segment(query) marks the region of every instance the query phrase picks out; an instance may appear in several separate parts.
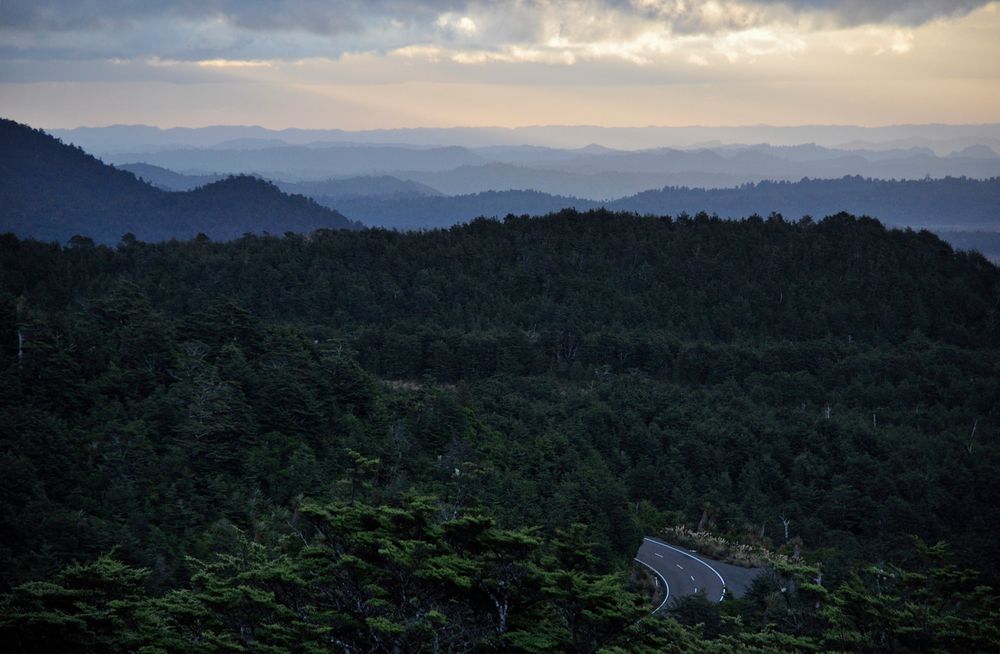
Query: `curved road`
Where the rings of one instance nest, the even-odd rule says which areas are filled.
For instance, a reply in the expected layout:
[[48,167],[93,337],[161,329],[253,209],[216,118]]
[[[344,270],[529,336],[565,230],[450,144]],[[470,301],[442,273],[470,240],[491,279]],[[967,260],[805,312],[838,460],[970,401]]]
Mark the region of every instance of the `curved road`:
[[706,558],[693,551],[670,545],[660,540],[646,537],[634,560],[654,572],[658,583],[667,585],[667,593],[662,602],[653,612],[663,609],[673,598],[702,592],[708,599],[719,602],[728,594],[741,597],[754,578],[764,570],[760,568],[744,568]]

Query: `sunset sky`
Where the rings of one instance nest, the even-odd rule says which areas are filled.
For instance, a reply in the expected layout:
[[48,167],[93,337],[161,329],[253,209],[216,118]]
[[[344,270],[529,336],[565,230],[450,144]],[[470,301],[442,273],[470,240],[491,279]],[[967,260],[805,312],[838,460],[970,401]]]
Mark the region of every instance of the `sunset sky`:
[[930,0],[869,2],[865,0],[498,0],[490,3],[453,0],[338,0],[334,1],[186,0],[175,2],[112,0],[1,0],[0,5],[0,115],[45,127],[139,123],[158,125],[260,124],[266,127],[359,128],[585,124],[613,126],[669,125],[971,123],[1000,122],[1000,3]]

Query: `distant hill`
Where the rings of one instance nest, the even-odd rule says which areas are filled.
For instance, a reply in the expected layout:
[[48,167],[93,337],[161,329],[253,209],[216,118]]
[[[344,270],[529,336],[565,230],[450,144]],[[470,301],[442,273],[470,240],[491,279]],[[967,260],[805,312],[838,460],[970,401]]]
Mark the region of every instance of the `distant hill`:
[[[419,182],[399,179],[391,176],[362,176],[346,178],[304,182],[292,182],[274,181],[283,192],[313,197],[322,196],[326,198],[357,197],[362,196],[432,196],[441,195],[440,191]],[[128,163],[116,167],[131,172],[138,177],[164,190],[177,191],[187,191],[225,178],[227,175],[213,174],[197,175],[183,174],[158,166],[145,163]]]
[[671,148],[637,151],[602,151],[593,149],[569,151],[544,150],[545,160],[536,151],[521,149],[476,150],[481,154],[493,156],[500,152],[505,160],[438,171],[399,169],[391,172],[394,176],[427,184],[447,194],[466,194],[492,190],[529,189],[557,195],[568,195],[595,200],[616,198],[666,186],[684,186],[702,188],[724,188],[769,180],[796,181],[803,178],[830,179],[859,175],[866,178],[920,180],[925,178],[964,177],[983,179],[1000,176],[1000,157],[986,155],[992,152],[987,146],[962,151],[954,156],[939,157],[929,150],[919,148],[878,151],[832,149],[806,144],[797,146],[779,147],[765,145],[720,147],[715,149],[680,150]]
[[118,170],[124,170],[132,173],[137,177],[161,189],[169,191],[188,191],[224,179],[226,175],[215,174],[197,175],[186,175],[164,168],[144,163],[131,163],[117,166]]
[[674,214],[704,211],[726,217],[743,217],[754,213],[765,215],[774,212],[793,218],[809,215],[820,217],[843,211],[875,217],[889,225],[941,229],[967,229],[1000,228],[1000,178],[981,180],[962,178],[911,180],[883,180],[850,176],[837,179],[803,179],[797,182],[763,182],[725,189],[699,189],[671,187],[644,192],[608,203],[609,208],[652,214]]
[[103,243],[116,243],[127,232],[144,241],[190,238],[202,232],[214,240],[228,240],[249,232],[309,232],[320,228],[355,229],[361,226],[303,196],[289,196],[267,181],[244,176],[219,180],[190,192],[168,192],[138,180],[133,173],[115,168],[43,132],[9,120],[0,121],[0,231],[47,240],[63,241],[78,234]]
[[344,213],[369,225],[404,228],[426,228],[443,227],[480,216],[527,215],[544,215],[558,208],[573,207],[582,210],[600,207],[643,214],[668,215],[704,212],[730,218],[779,213],[794,220],[806,215],[820,217],[844,211],[875,217],[890,225],[947,230],[1000,230],[1000,178],[981,180],[954,178],[927,180],[874,180],[855,176],[836,179],[803,179],[797,182],[763,182],[722,189],[667,187],[603,202],[526,190],[496,191],[445,197],[408,198],[404,201],[394,198],[359,198],[336,205]]
[[660,173],[603,171],[595,173],[570,172],[553,168],[537,168],[507,163],[490,163],[485,165],[463,166],[447,171],[399,171],[393,174],[403,179],[423,183],[450,195],[474,194],[490,191],[531,190],[553,195],[571,196],[594,200],[601,200],[635,193],[652,188],[660,188],[667,184],[685,184],[711,187],[736,185],[746,180],[740,177],[704,174],[686,175],[667,175]]
[[977,180],[964,178],[910,181],[876,180],[856,177],[820,180],[804,179],[797,182],[763,182],[722,189],[668,187],[604,202],[569,196],[560,196],[532,191],[503,191],[428,198],[369,198],[337,199],[317,198],[318,202],[335,206],[346,215],[368,225],[400,229],[443,228],[481,216],[544,215],[565,207],[587,210],[600,207],[643,214],[665,215],[694,214],[702,211],[728,218],[740,218],[756,214],[766,216],[773,212],[796,220],[808,214],[818,218],[844,211],[876,217],[889,225],[931,229],[959,247],[978,249],[993,260],[1000,259],[1000,179]]
[[722,143],[770,143],[774,145],[813,143],[828,147],[857,147],[869,149],[929,147],[939,154],[946,154],[966,146],[981,143],[1000,146],[1000,123],[975,125],[948,125],[936,124],[866,127],[843,125],[767,126],[612,127],[544,125],[509,129],[496,127],[460,128],[381,129],[361,131],[293,129],[271,130],[256,126],[222,126],[162,129],[140,125],[116,125],[104,127],[52,130],[53,134],[93,152],[131,152],[180,147],[211,147],[223,142],[246,139],[277,139],[295,146],[315,142],[340,142],[402,144],[432,146],[447,144],[475,147],[535,145],[556,148],[582,148],[592,144],[621,149],[668,147],[686,147]]
[[542,215],[559,211],[564,208],[575,208],[582,210],[596,208],[600,204],[593,201],[572,197],[551,195],[535,191],[488,191],[480,193],[455,196],[427,197],[399,196],[341,198],[316,197],[317,202],[329,206],[338,206],[345,214],[368,225],[403,230],[412,230],[444,228],[479,217],[501,217],[508,214],[521,215]]
[[108,154],[108,160],[115,164],[141,161],[184,173],[255,173],[271,178],[289,180],[379,174],[394,170],[437,171],[449,170],[460,166],[486,163],[484,158],[465,148],[453,147],[420,148],[385,145],[317,144],[308,146],[267,147],[256,149],[214,149],[192,148],[140,153]]
[[[1000,176],[1000,158],[985,142],[940,156],[928,147],[889,148],[880,150],[831,148],[812,143],[780,146],[776,145],[717,144],[710,147],[618,150],[592,145],[571,150],[528,145],[472,148],[406,146],[372,143],[313,143],[302,145],[281,145],[277,139],[243,138],[205,147],[165,149],[106,154],[106,161],[121,165],[139,161],[192,175],[251,174],[288,182],[357,177],[388,176],[420,183],[449,195],[523,189],[603,201],[665,186],[723,188],[767,180],[834,179],[849,175],[883,179],[913,179],[953,177],[984,179]],[[314,191],[309,194],[335,196],[354,193]]]
[[391,176],[360,176],[341,179],[331,179],[319,181],[295,182],[275,182],[280,188],[289,193],[297,193],[315,198],[322,196],[328,198],[387,197],[431,196],[441,196],[442,192],[425,184],[410,180],[404,180]]

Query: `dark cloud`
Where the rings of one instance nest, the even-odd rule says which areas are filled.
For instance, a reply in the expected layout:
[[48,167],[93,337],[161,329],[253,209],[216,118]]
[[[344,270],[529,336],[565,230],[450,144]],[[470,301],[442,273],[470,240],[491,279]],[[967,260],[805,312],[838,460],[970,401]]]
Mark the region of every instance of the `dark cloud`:
[[[981,0],[685,0],[479,0],[0,0],[0,59],[151,58],[194,60],[209,58],[280,59],[335,57],[347,52],[384,52],[410,45],[460,46],[489,52],[512,44],[543,45],[556,24],[561,37],[577,43],[626,40],[648,21],[677,34],[715,34],[781,22],[799,24],[803,29],[873,24],[918,25],[937,18],[962,15],[987,3]],[[457,29],[466,20],[473,29]]]
[[263,31],[288,29],[331,34],[362,30],[371,20],[392,19],[404,21],[417,21],[432,18],[441,12],[463,7],[468,3],[458,0],[425,0],[410,2],[402,0],[92,0],[5,0],[0,15],[0,26],[36,30],[85,30],[133,23],[151,19],[224,20],[235,26]]
[[818,11],[829,15],[846,25],[886,22],[909,26],[915,26],[937,18],[963,15],[984,5],[989,4],[988,0],[798,0],[791,2],[784,0],[763,0],[763,4],[784,5],[798,11]]
[[[1,26],[32,30],[83,30],[122,25],[157,18],[187,19],[196,21],[222,19],[236,26],[254,31],[297,30],[327,34],[362,31],[373,22],[392,20],[405,24],[431,21],[442,12],[468,10],[478,5],[510,5],[510,12],[565,8],[572,12],[581,3],[556,0],[498,0],[489,3],[466,0],[78,0],[4,0],[0,20]],[[759,18],[776,9],[793,14],[817,14],[836,24],[847,25],[888,22],[911,26],[941,17],[964,14],[988,3],[983,0],[746,0],[739,2],[719,1],[720,5],[731,9],[738,5],[743,9],[727,11],[719,19],[720,24],[736,27],[749,16]],[[636,0],[595,0],[591,3],[598,11],[602,8],[675,22],[684,32],[706,27],[699,0],[689,0],[681,10],[673,0],[658,2],[640,2]]]
[[908,27],[916,26],[938,18],[961,16],[987,4],[990,0],[716,0],[710,3],[722,11],[705,11],[711,0],[692,0],[682,3],[671,0],[605,0],[604,5],[624,12],[633,11],[645,17],[668,22],[677,33],[698,33],[740,29],[760,25],[778,19],[807,19],[816,25],[843,27],[884,23]]

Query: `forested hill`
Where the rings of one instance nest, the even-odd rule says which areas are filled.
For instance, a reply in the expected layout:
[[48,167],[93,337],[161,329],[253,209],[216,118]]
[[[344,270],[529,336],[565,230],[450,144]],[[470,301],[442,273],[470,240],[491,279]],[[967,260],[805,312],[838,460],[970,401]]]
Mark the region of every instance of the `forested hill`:
[[609,208],[655,214],[671,214],[704,211],[726,217],[737,217],[776,212],[795,219],[807,215],[822,216],[844,211],[860,215],[874,216],[887,224],[936,229],[1000,229],[1000,178],[984,179],[952,178],[917,180],[883,180],[849,176],[838,179],[806,179],[796,182],[762,182],[724,189],[699,189],[672,187],[644,192],[609,203]]
[[[143,245],[116,251],[100,274],[128,274],[166,307],[191,306],[197,298],[225,294],[259,315],[342,328],[370,327],[414,335],[416,330],[533,330],[560,334],[570,341],[596,331],[653,330],[679,338],[729,342],[834,337],[868,342],[905,340],[914,330],[955,345],[997,345],[996,268],[979,255],[958,253],[932,233],[888,229],[876,220],[841,214],[821,220],[785,221],[779,218],[732,221],[700,215],[678,219],[568,210],[539,219],[509,216],[505,221],[482,219],[446,230],[410,234],[371,229],[355,233],[324,232],[284,239],[242,239],[230,245]],[[89,276],[70,277],[59,294],[38,299],[68,298],[93,292]],[[247,253],[266,258],[270,275],[260,279],[261,268],[245,265]],[[166,267],[154,263],[176,255],[185,255],[189,267]],[[9,256],[38,248],[27,241]],[[20,269],[8,266],[9,275],[18,275]],[[405,373],[420,374],[419,364]]]
[[368,225],[405,229],[442,228],[480,216],[502,216],[508,213],[542,215],[567,207],[585,210],[602,207],[612,210],[654,215],[694,214],[702,211],[728,218],[777,213],[793,220],[806,216],[820,217],[844,211],[858,215],[874,216],[886,224],[947,231],[1000,230],[1000,178],[982,180],[963,178],[912,180],[878,180],[854,176],[835,179],[804,179],[797,182],[763,182],[736,187],[714,189],[671,187],[646,191],[631,196],[601,201],[552,195],[530,190],[513,190],[442,197],[380,197],[334,198],[328,201],[316,194],[317,201],[336,207],[347,215]]
[[[996,651],[998,596],[982,584],[1000,579],[1000,484],[1000,301],[1000,270],[978,255],[955,251],[931,233],[887,229],[875,220],[836,215],[819,221],[679,219],[565,211],[541,218],[511,217],[423,233],[368,230],[148,244],[128,239],[111,249],[78,238],[65,247],[0,235],[0,624],[0,638],[15,651],[327,651],[331,642],[351,651],[659,652]],[[777,553],[744,598],[673,606],[669,613],[695,629],[643,617],[651,608],[626,588],[626,569],[644,534],[694,527]]]
[[139,180],[132,174],[107,165],[75,147],[63,144],[42,132],[8,120],[1,120],[0,130],[0,229],[45,240],[65,241],[75,235],[83,235],[101,243],[117,243],[126,232],[146,241],[191,238],[201,232],[213,239],[232,239],[247,233],[283,233],[287,231],[306,232],[323,228],[337,229],[360,227],[339,213],[300,196],[288,196],[268,182],[251,178],[228,178],[189,193],[169,193],[153,187]]

